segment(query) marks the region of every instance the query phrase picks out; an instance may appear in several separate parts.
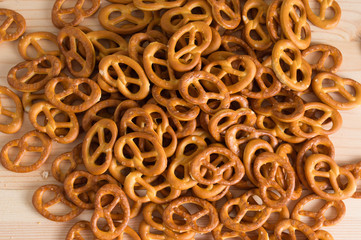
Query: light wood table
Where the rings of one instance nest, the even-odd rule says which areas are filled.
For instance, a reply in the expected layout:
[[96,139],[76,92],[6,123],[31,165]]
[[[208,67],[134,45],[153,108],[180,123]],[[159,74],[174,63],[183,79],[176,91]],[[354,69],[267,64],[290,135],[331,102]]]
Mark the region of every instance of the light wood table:
[[[0,239],[45,240],[55,240],[64,239],[67,232],[71,225],[80,220],[86,220],[90,218],[91,212],[87,211],[68,223],[57,223],[46,219],[35,211],[31,202],[33,192],[40,186],[50,183],[57,183],[52,176],[44,178],[49,172],[52,160],[58,155],[71,149],[69,146],[54,143],[51,156],[45,165],[38,170],[30,173],[22,174],[13,173],[0,166]],[[312,42],[317,43],[325,43],[333,45],[340,49],[343,54],[343,64],[338,74],[344,77],[349,77],[361,82],[361,0],[344,0],[339,2],[342,9],[342,18],[337,28],[325,31],[312,26]],[[353,163],[361,160],[361,107],[350,111],[342,111],[343,121],[342,129],[331,137],[336,149],[336,160],[338,164]],[[27,22],[26,33],[38,31],[48,31],[56,33],[58,30],[52,25],[50,16],[53,0],[0,0],[0,8],[9,8],[17,11],[25,17]],[[338,240],[352,240],[361,239],[361,199],[346,199],[347,213],[342,222],[336,226],[325,228]],[[0,44],[0,85],[7,85],[6,77],[10,68],[22,60],[17,51],[17,41],[13,42]],[[12,139],[19,138],[25,133],[33,129],[25,114],[25,122],[21,129],[18,133],[10,135],[0,134],[0,147]],[[83,24],[95,30],[100,29],[96,18],[85,19]],[[132,222],[133,227],[139,223]],[[208,234],[204,239],[210,239]],[[103,5],[109,4],[103,1]]]

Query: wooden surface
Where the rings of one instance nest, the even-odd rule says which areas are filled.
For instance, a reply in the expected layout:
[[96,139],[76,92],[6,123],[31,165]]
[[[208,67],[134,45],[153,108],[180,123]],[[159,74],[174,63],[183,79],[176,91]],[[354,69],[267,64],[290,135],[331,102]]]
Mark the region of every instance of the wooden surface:
[[[71,150],[69,146],[54,143],[51,156],[46,164],[36,171],[24,174],[17,174],[6,170],[0,164],[0,239],[23,239],[52,240],[64,239],[69,227],[78,220],[86,220],[90,218],[91,212],[87,211],[74,220],[68,223],[57,223],[46,219],[35,211],[31,203],[32,194],[37,187],[50,183],[56,183],[52,176],[45,178],[46,173],[49,172],[52,160],[59,154]],[[344,77],[349,77],[361,82],[361,0],[355,0],[338,1],[342,9],[342,18],[337,28],[325,31],[312,26],[312,42],[331,44],[340,49],[343,54],[343,64],[338,74]],[[343,124],[342,129],[331,137],[336,149],[336,161],[340,164],[357,162],[361,160],[361,107],[350,111],[341,112],[343,117]],[[57,29],[53,27],[50,17],[53,0],[0,0],[0,8],[8,8],[18,11],[27,19],[27,33],[38,31],[50,31],[56,33]],[[341,223],[336,226],[325,228],[338,240],[352,240],[361,239],[361,200],[349,199],[345,201],[347,208],[346,216]],[[10,68],[22,60],[17,51],[17,41],[13,42],[0,44],[0,85],[7,85],[6,77]],[[25,115],[25,122],[21,129],[18,133],[10,135],[0,134],[0,147],[12,139],[18,138],[33,128]],[[96,18],[86,20],[83,24],[89,26],[94,30],[99,29]],[[203,239],[210,239],[209,234]],[[134,222],[130,225],[139,225]]]

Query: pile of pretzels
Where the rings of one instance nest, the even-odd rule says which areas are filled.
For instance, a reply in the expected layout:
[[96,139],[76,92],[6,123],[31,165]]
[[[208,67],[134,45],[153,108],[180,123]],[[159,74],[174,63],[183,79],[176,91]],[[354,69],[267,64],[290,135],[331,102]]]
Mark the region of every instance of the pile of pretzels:
[[[90,234],[96,239],[106,240],[131,238],[135,240],[144,239],[185,240],[202,238],[202,234],[211,234],[215,240],[237,239],[246,240],[270,240],[293,239],[332,240],[332,235],[321,228],[337,224],[345,214],[344,198],[361,198],[357,191],[357,182],[361,177],[361,163],[340,166],[334,161],[335,149],[328,136],[341,128],[342,120],[339,110],[350,110],[361,104],[361,85],[356,81],[336,75],[342,61],[341,52],[335,47],[323,44],[311,45],[311,31],[308,21],[321,28],[328,29],[336,26],[341,16],[340,6],[334,0],[318,0],[321,10],[313,13],[308,0],[275,0],[269,3],[262,0],[110,0],[106,3],[94,0],[85,8],[85,1],[78,0],[74,7],[64,7],[68,0],[55,0],[52,12],[52,21],[59,30],[58,35],[48,32],[33,32],[22,36],[18,43],[19,54],[26,60],[9,69],[7,81],[12,89],[21,93],[21,97],[5,86],[0,87],[0,92],[16,104],[14,111],[1,107],[0,113],[12,119],[10,123],[0,125],[0,131],[10,134],[21,130],[25,110],[35,129],[2,147],[0,162],[6,169],[20,173],[34,171],[40,168],[49,158],[53,141],[63,144],[70,144],[82,140],[73,149],[57,157],[52,163],[51,174],[60,184],[48,184],[37,189],[33,196],[33,205],[40,214],[51,220],[61,222],[72,220],[85,210],[92,211],[92,217],[86,221],[78,221],[68,232],[66,240],[79,240]],[[7,18],[0,28],[0,42],[16,40],[24,33],[26,24],[23,16],[11,10],[0,9],[0,15]],[[80,25],[84,19],[97,13],[100,25],[106,30],[96,31]],[[38,153],[39,158],[30,165],[23,162],[26,152]],[[69,212],[54,213],[49,208],[57,204],[68,205]],[[128,224],[135,217],[140,224],[138,229],[132,229]],[[324,214],[332,207],[337,211],[331,220]],[[20,149],[15,158],[9,154],[12,148]],[[55,193],[51,200],[42,198],[49,192]],[[310,210],[308,206],[314,202],[322,203]],[[314,219],[313,223],[303,221],[305,216]],[[41,45],[40,41],[48,41],[48,47]],[[289,208],[291,202],[296,202],[294,209]],[[7,31],[15,24],[15,31]],[[328,10],[334,11],[330,18]]]

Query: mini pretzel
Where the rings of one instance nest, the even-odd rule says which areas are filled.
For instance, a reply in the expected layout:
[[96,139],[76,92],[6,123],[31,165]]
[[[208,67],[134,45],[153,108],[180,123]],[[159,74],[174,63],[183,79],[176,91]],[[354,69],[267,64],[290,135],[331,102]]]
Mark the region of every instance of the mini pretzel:
[[[19,91],[26,92],[32,92],[37,91],[42,89],[48,81],[55,77],[59,75],[61,70],[62,64],[60,60],[56,57],[51,55],[47,55],[31,61],[22,62],[11,68],[8,74],[7,79],[10,86],[15,89]],[[27,70],[25,74],[18,77],[18,72],[23,70]]]
[[[220,211],[220,222],[228,228],[238,232],[246,232],[255,230],[262,226],[266,221],[272,212],[272,208],[267,207],[267,206],[254,201],[249,201],[255,196],[260,196],[258,189],[254,189],[248,191],[237,198],[234,198],[226,202],[222,207]],[[255,213],[255,218],[251,221],[247,221],[247,212]],[[235,216],[230,214],[229,212],[234,206],[238,207],[233,209],[237,212]]]
[[[230,101],[229,103],[230,98],[229,93],[225,84],[212,74],[204,71],[196,71],[184,74],[180,80],[179,89],[180,93],[185,100],[195,105],[198,105],[204,112],[212,114],[223,108],[228,108]],[[209,100],[217,100],[219,104],[215,108],[211,108],[209,104]],[[215,89],[217,89],[216,92],[208,91],[208,87],[201,85],[205,82],[211,86]],[[196,91],[196,93],[192,93],[192,91]]]
[[[331,73],[324,72],[317,74],[314,78],[312,82],[312,88],[314,92],[321,101],[333,108],[340,110],[347,110],[352,109],[361,104],[361,84],[351,79],[343,78]],[[324,82],[327,78],[332,81],[332,86],[324,86]],[[343,98],[336,98],[330,94],[333,93],[339,93]],[[346,89],[346,85],[352,88],[354,92],[349,92],[351,91]]]
[[[206,185],[214,184],[218,183],[224,185],[233,185],[240,181],[244,174],[244,167],[242,163],[238,157],[232,152],[225,147],[217,146],[213,146],[205,149],[194,156],[190,163],[190,176],[194,179],[199,183]],[[202,168],[206,168],[208,173],[212,177],[203,177]],[[233,175],[225,177],[225,172],[231,169],[233,170]],[[216,156],[216,158],[211,158],[211,155]]]
[[[93,45],[87,37],[87,35],[78,28],[74,27],[64,27],[59,31],[57,39],[58,45],[61,52],[65,57],[66,63],[68,68],[72,75],[79,78],[85,77],[89,77],[94,69],[95,65],[95,53]],[[75,61],[81,66],[81,70],[73,68],[73,61]],[[81,47],[87,50],[83,53],[81,53]]]
[[[92,216],[91,221],[91,228],[94,234],[97,238],[104,239],[113,239],[122,234],[128,224],[130,217],[130,211],[129,204],[127,198],[125,194],[119,186],[115,184],[106,184],[98,190],[95,196],[95,210]],[[103,230],[99,228],[98,223],[99,219],[105,219],[107,224],[107,230]],[[104,206],[101,200],[106,196],[112,196],[112,201]],[[112,212],[116,209],[121,210],[123,213]]]
[[[304,58],[311,54],[319,52],[323,54],[319,58],[319,60],[315,63],[310,65],[313,70],[316,70],[322,72],[327,72],[336,73],[340,66],[342,62],[342,53],[337,48],[330,45],[322,44],[318,44],[311,46],[306,49],[302,51],[302,57]],[[334,64],[330,67],[325,67],[326,60],[330,57],[332,57],[333,63]]]
[[156,0],[149,1],[141,0],[134,0],[133,2],[135,6],[136,7],[142,10],[147,11],[157,11],[157,10],[173,8],[181,6],[187,1],[185,0],[177,0],[173,1],[161,0],[160,1]]
[[[144,71],[140,65],[134,60],[126,56],[122,55],[110,55],[103,58],[99,64],[99,73],[107,83],[114,87],[117,87],[121,93],[129,99],[135,100],[139,100],[143,99],[148,95],[149,91],[149,81]],[[112,77],[109,71],[110,66],[114,69],[116,77]],[[137,90],[131,89],[132,85],[136,85],[138,88]],[[133,70],[136,74],[132,75]]]
[[[14,172],[30,172],[40,168],[44,164],[48,158],[50,154],[52,143],[50,138],[44,134],[37,131],[30,131],[24,135],[19,139],[13,140],[4,145],[1,151],[1,156],[0,160],[2,165],[7,169]],[[35,162],[30,165],[23,165],[22,163],[24,156],[26,152],[35,152],[40,153],[39,158]],[[13,162],[9,155],[9,150],[14,147],[20,148]],[[35,146],[31,143],[30,139],[32,139],[35,138],[41,141],[41,146]]]
[[[25,35],[19,40],[18,47],[19,54],[26,60],[34,60],[43,56],[48,55],[52,55],[57,57],[61,59],[61,55],[60,51],[57,47],[57,36],[52,33],[48,32],[33,32],[35,33],[30,33]],[[36,55],[31,57],[28,53],[28,49],[29,49],[31,48],[35,49],[36,53]],[[40,45],[40,40],[43,41],[45,40],[48,44],[45,46]],[[56,47],[56,50],[51,50],[53,49],[49,47],[51,46]]]
[[[163,14],[160,20],[160,25],[163,30],[168,33],[174,33],[182,27],[190,22],[198,21],[202,21],[207,24],[210,25],[212,21],[212,12],[211,8],[208,3],[204,0],[196,0],[187,2],[184,6],[170,9]],[[192,11],[192,10],[200,7],[203,11],[195,14]],[[172,20],[179,15],[179,20]]]
[[276,128],[275,129],[276,136],[282,140],[289,143],[300,143],[305,141],[306,139],[307,138],[297,136],[290,131],[291,125],[291,124],[286,122],[282,122],[278,120],[274,119],[271,120],[275,123]]
[[[177,232],[183,232],[192,230],[198,233],[206,233],[213,230],[217,226],[219,222],[218,215],[217,211],[213,205],[207,201],[194,197],[184,196],[172,201],[165,209],[162,216],[165,226]],[[193,204],[199,207],[198,212],[191,214],[186,208],[183,204]],[[201,226],[197,224],[197,220],[204,216],[209,216],[209,221]],[[172,216],[177,215],[185,220],[186,224],[178,225]]]
[[[323,204],[316,209],[318,210],[312,211],[304,210],[307,204],[311,204],[312,200],[319,200],[323,198],[314,194],[310,194],[299,201],[294,208],[292,214],[293,219],[301,221],[301,217],[304,216],[314,219],[314,223],[310,227],[315,231],[319,229],[324,226],[331,226],[335,225],[341,221],[344,216],[346,212],[346,208],[344,203],[340,200],[337,201],[327,200],[322,201]],[[337,214],[334,218],[328,219],[325,215],[326,211],[332,207],[336,210]]]
[[[0,16],[5,16],[5,19],[0,26],[0,43],[6,41],[13,41],[17,39],[25,32],[26,26],[26,22],[23,16],[20,14],[12,10],[3,8],[0,8]],[[11,23],[15,23],[16,27],[16,31],[13,33],[8,32],[9,27],[13,24]]]
[[[112,120],[108,119],[102,119],[97,122],[88,130],[83,142],[82,151],[82,155],[85,166],[90,173],[97,175],[99,175],[103,173],[109,168],[110,162],[112,159],[112,149],[117,138],[118,130],[116,123]],[[94,142],[98,143],[96,149],[90,149],[92,148],[91,144]],[[105,159],[101,158],[102,154],[105,154]]]
[[[125,135],[119,138],[115,144],[114,148],[114,152],[115,156],[123,165],[136,168],[143,174],[148,176],[152,176],[161,174],[166,168],[167,164],[167,160],[166,155],[163,148],[156,137],[152,134],[145,132],[134,132]],[[140,145],[138,147],[137,142],[146,141],[150,143],[147,149],[142,149]],[[150,166],[145,165],[146,160],[151,160],[154,164]],[[126,151],[130,151],[133,156],[128,156]],[[129,145],[129,149],[125,147]]]
[[[218,51],[214,53],[216,55],[210,55],[207,59],[211,62],[216,60],[212,59],[219,54],[225,54],[230,55],[227,57],[234,55],[234,52],[239,53],[239,55],[248,55],[252,57],[256,58],[256,55],[252,48],[241,38],[231,35],[225,35],[221,36],[221,43],[223,47],[226,51]],[[217,60],[222,60],[220,59],[219,59]],[[225,59],[227,58],[226,56]]]
[[[145,28],[149,24],[152,19],[152,13],[149,11],[141,11],[143,16],[144,17],[136,17],[132,15],[133,12],[141,10],[136,7],[135,7],[133,3],[126,3],[122,4],[111,4],[102,8],[99,13],[98,18],[100,24],[106,29],[113,32],[120,34],[132,34],[137,32]],[[120,16],[111,19],[110,16],[113,13],[120,13]]]
[[[49,184],[50,185],[45,185],[39,188],[35,191],[33,195],[32,200],[33,205],[38,212],[44,217],[53,221],[60,222],[64,222],[69,221],[77,216],[82,213],[83,209],[78,207],[66,199],[63,188],[57,185]],[[53,214],[47,209],[58,204],[63,204],[70,208],[71,211],[65,214]],[[44,203],[43,195],[48,191],[52,192],[56,195],[50,200]]]
[[181,139],[188,136],[193,134],[197,126],[197,120],[195,119],[193,119],[189,121],[183,121],[173,117],[168,114],[169,122],[169,124],[173,129],[177,138],[180,139]]
[[[272,43],[270,37],[267,33],[262,26],[266,24],[266,20],[265,18],[268,6],[264,1],[260,0],[256,0],[252,1],[247,1],[244,6],[242,12],[242,18],[245,24],[244,33],[244,38],[253,49],[260,50],[264,50],[270,47]],[[249,19],[248,15],[253,9],[257,9],[257,13],[253,19]],[[256,32],[258,38],[254,38],[251,34],[252,30]]]
[[277,42],[279,40],[284,38],[284,34],[283,34],[280,22],[280,12],[283,1],[284,0],[275,0],[269,5],[266,16],[266,21],[267,29],[271,39],[273,42]]
[[[308,20],[318,27],[325,29],[331,29],[337,26],[341,18],[341,9],[337,2],[334,0],[328,1],[324,0],[320,0],[316,1],[320,4],[320,10],[318,14],[318,15],[312,10],[310,5],[309,0],[303,0],[304,5],[306,10]],[[332,10],[334,14],[332,18],[327,18],[326,16],[326,12],[328,8],[332,9]]]
[[[180,190],[171,187],[168,181],[161,176],[154,175],[154,177],[148,176],[143,175],[140,171],[133,171],[127,175],[124,182],[124,190],[129,197],[134,201],[143,203],[151,201],[158,204],[162,204],[173,200],[180,196],[181,192]],[[146,191],[145,196],[139,196],[134,189],[140,185],[142,189]],[[168,187],[170,190],[166,190]]]
[[239,0],[233,0],[229,1],[221,0],[207,0],[208,2],[212,7],[212,12],[214,20],[221,26],[226,29],[235,29],[240,24],[241,20],[241,5]]
[[119,123],[127,110],[133,108],[138,108],[139,106],[140,105],[136,102],[132,100],[124,100],[119,103],[114,112],[114,121],[117,123]]
[[[101,94],[101,90],[97,84],[93,81],[87,78],[80,78],[74,79],[67,77],[58,77],[54,78],[48,82],[45,88],[45,94],[49,102],[61,110],[74,113],[83,112],[87,110],[100,100]],[[75,96],[83,101],[75,106],[64,103],[64,100],[70,96]],[[62,91],[58,91],[56,94],[56,88],[61,85],[65,86]],[[84,89],[86,91],[88,86],[90,93],[84,93]]]
[[333,236],[331,234],[324,230],[319,230],[315,232],[318,239],[319,240],[334,240]]
[[[181,72],[185,72],[190,70],[194,68],[200,61],[202,52],[205,51],[210,44],[212,39],[212,31],[210,27],[205,23],[201,22],[191,22],[181,27],[178,31],[173,34],[168,43],[168,62],[171,67],[175,70]],[[189,39],[186,45],[179,49],[176,48],[180,41],[185,37]],[[197,35],[199,36],[197,41]]]
[[[59,28],[65,27],[68,26],[75,26],[80,24],[83,20],[83,19],[92,15],[99,9],[100,5],[100,0],[91,0],[92,5],[90,6],[92,7],[83,8],[84,3],[85,5],[85,0],[77,0],[73,8],[63,8],[63,4],[68,0],[56,0],[53,6],[52,11],[52,21],[55,26]],[[74,17],[71,22],[69,19],[63,20],[64,16],[68,16],[70,15]]]
[[[73,155],[72,152],[67,152],[60,155],[53,161],[51,169],[52,176],[58,181],[60,182],[64,182],[65,178],[72,172],[77,168],[78,164],[72,155]],[[61,168],[63,163],[64,163],[66,162],[70,163],[70,165],[64,172],[62,168]]]
[[[296,135],[301,137],[310,138],[314,137],[318,135],[329,135],[334,133],[340,129],[342,124],[342,118],[338,111],[332,108],[325,104],[315,102],[305,103],[305,113],[301,118],[296,121],[290,123],[290,130]],[[316,116],[310,116],[312,117],[307,116],[308,111],[317,111],[318,115]],[[332,122],[332,127],[329,129],[326,127],[330,120],[331,124]]]
[[118,182],[110,176],[105,174],[103,175],[96,176],[84,171],[74,171],[67,176],[64,181],[64,189],[68,198],[77,206],[83,209],[92,209],[95,207],[94,202],[95,201],[94,197],[97,191],[104,185],[110,183],[115,184]]
[[277,223],[276,227],[274,231],[274,235],[275,235],[277,240],[279,240],[283,239],[282,236],[282,232],[286,230],[288,230],[290,239],[295,240],[297,239],[296,234],[296,230],[301,232],[308,240],[318,240],[314,231],[307,225],[306,224],[296,220],[292,219],[286,219]]
[[231,231],[224,226],[224,225],[220,223],[212,232],[212,237],[213,235],[214,240],[219,240],[236,239],[238,238],[242,240],[249,240],[253,239],[260,240],[269,240],[268,234],[266,230],[262,227],[259,228],[255,231],[257,231],[257,235],[256,236],[254,232],[243,232]]
[[[296,46],[295,44],[288,40],[279,40],[275,45],[272,51],[272,67],[276,75],[280,81],[291,89],[297,91],[302,91],[306,90],[309,86],[311,82],[311,68],[309,64],[302,58],[300,50]],[[289,71],[285,72],[281,66],[282,62],[288,65],[290,69]],[[298,79],[298,71],[301,71],[302,75],[302,80]],[[289,56],[286,51],[290,51],[293,57]],[[285,2],[292,1],[290,0],[286,0]]]
[[6,96],[11,99],[11,101],[15,103],[15,111],[13,111],[9,110],[7,106],[3,106],[3,102],[2,104],[0,100],[0,115],[3,115],[12,119],[13,120],[9,123],[5,124],[0,124],[0,130],[1,132],[10,134],[19,131],[23,123],[23,109],[22,104],[18,96],[12,91],[6,87],[4,86],[0,86],[0,94],[2,94]]
[[[285,0],[282,4],[280,14],[280,20],[282,31],[286,38],[292,41],[298,48],[302,50],[307,48],[310,44],[311,40],[311,30],[309,25],[307,22],[307,16],[305,7],[302,0]],[[297,9],[299,12],[298,14]]]
[[[47,133],[51,138],[60,143],[68,143],[72,142],[77,138],[79,131],[79,126],[78,121],[74,113],[62,111],[46,101],[36,103],[32,106],[29,112],[29,117],[30,121],[35,128],[41,132]],[[44,113],[46,120],[46,124],[40,123],[38,121],[38,116]],[[59,120],[54,118],[59,114],[64,116],[65,119]],[[60,134],[56,132],[62,129],[67,130],[65,134]]]
[[[350,171],[338,166],[334,160],[328,156],[323,154],[311,154],[306,160],[304,168],[306,178],[309,185],[312,190],[318,195],[323,198],[327,200],[342,200],[350,197],[355,193],[357,185],[355,178]],[[328,191],[326,192],[323,187],[324,183],[315,178],[320,178],[329,180],[333,191],[331,192]],[[347,178],[347,184],[341,188],[339,183],[336,179],[341,175]],[[316,166],[321,163],[327,164],[329,170],[324,171],[321,169],[317,170]]]

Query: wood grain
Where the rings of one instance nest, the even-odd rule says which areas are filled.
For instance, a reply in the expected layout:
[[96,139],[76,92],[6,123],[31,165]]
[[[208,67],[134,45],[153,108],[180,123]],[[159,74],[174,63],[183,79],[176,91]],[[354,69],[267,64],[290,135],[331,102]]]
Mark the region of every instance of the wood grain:
[[[46,180],[42,175],[44,171],[49,172],[52,160],[61,153],[71,150],[71,146],[54,143],[51,156],[46,164],[36,171],[24,174],[18,174],[8,171],[0,165],[0,239],[55,240],[64,239],[67,231],[73,223],[79,220],[86,220],[90,219],[91,211],[86,211],[76,219],[68,223],[58,223],[47,220],[38,214],[31,205],[32,194],[37,187],[49,183],[57,183],[51,175]],[[312,38],[314,43],[325,43],[333,45],[340,49],[343,54],[343,63],[338,75],[351,78],[361,82],[361,4],[360,0],[338,1],[342,9],[342,19],[337,28],[327,31],[312,26]],[[342,129],[331,137],[336,149],[336,161],[340,164],[353,163],[361,160],[361,107],[351,111],[342,111],[343,125]],[[54,33],[58,31],[51,23],[50,17],[53,0],[0,0],[0,8],[8,8],[18,11],[27,19],[27,33],[38,31],[49,31]],[[345,239],[352,240],[361,239],[361,213],[361,200],[355,199],[346,199],[347,213],[342,222],[336,226],[324,229],[333,234],[335,239]],[[6,77],[10,68],[22,60],[17,51],[17,41],[8,43],[1,43],[0,48],[0,85],[7,85]],[[12,139],[19,138],[25,133],[33,128],[29,122],[26,115],[24,124],[20,132],[10,135],[0,134],[0,147]],[[96,16],[84,21],[83,25],[87,25],[94,30],[100,29]],[[138,226],[139,218],[132,221],[131,226]],[[5,100],[1,98],[3,105],[10,104]],[[208,234],[201,239],[211,239]],[[103,1],[102,5],[109,4]]]

